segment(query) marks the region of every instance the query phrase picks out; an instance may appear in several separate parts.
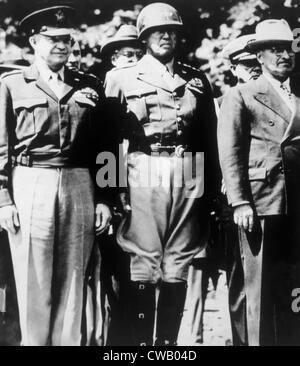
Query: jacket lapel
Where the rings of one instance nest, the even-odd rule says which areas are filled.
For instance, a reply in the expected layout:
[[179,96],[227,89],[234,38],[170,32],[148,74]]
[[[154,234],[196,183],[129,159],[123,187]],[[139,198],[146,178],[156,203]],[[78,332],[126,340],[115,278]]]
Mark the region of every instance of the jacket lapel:
[[283,143],[290,139],[295,137],[300,138],[300,99],[297,95],[294,98],[294,112],[292,116],[291,121],[283,137],[282,142]]
[[141,80],[155,87],[166,90],[167,91],[171,91],[169,86],[164,80],[162,76],[162,73],[158,72],[155,64],[151,62],[151,58],[150,57],[146,55],[141,59],[137,65],[138,76],[137,77]]
[[254,97],[261,103],[270,109],[275,113],[281,117],[285,122],[289,124],[292,116],[292,112],[273,87],[263,75],[257,79],[258,88],[258,92]]
[[[69,70],[68,68],[65,68],[64,81],[64,88],[62,94],[61,99],[65,98],[74,88],[75,87],[74,84],[76,81],[76,80],[73,75]],[[80,81],[78,78],[78,82]]]
[[181,68],[179,64],[176,61],[174,68],[175,75],[174,76],[174,80],[175,86],[174,90],[175,90],[181,87],[186,85],[188,81],[188,80],[184,79],[187,78],[187,72]]

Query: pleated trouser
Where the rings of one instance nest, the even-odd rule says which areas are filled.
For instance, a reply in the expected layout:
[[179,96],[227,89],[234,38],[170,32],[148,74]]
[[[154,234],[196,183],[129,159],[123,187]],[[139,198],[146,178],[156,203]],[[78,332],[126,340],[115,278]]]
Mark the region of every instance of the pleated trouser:
[[94,239],[94,189],[88,170],[83,168],[53,168],[49,169],[20,167],[14,167],[12,180],[14,201],[19,214],[20,224],[20,229],[16,235],[10,235],[10,243],[16,283],[22,338],[22,345],[40,346],[49,345],[59,346],[66,345],[80,345],[81,339],[81,324],[82,318],[84,278],[87,265]]

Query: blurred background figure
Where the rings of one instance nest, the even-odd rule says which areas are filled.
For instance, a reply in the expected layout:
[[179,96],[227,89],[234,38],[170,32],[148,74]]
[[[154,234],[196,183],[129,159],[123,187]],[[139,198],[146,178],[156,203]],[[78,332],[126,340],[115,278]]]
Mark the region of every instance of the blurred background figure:
[[103,45],[101,49],[101,54],[105,57],[109,58],[110,62],[113,67],[122,67],[128,65],[133,64],[140,60],[144,54],[143,46],[142,42],[138,39],[137,30],[134,25],[122,25],[116,34]]
[[241,36],[233,40],[224,47],[223,53],[222,53],[224,57],[229,59],[231,71],[236,78],[238,83],[244,83],[252,79],[256,79],[260,76],[261,72],[261,68],[256,58],[256,55],[250,53],[245,50],[247,43],[255,38],[254,34],[247,35]]
[[[127,280],[129,273],[129,259],[126,253],[124,253],[116,242],[115,233],[119,223],[118,216],[115,217],[113,228],[105,243],[102,242],[100,247],[102,259],[101,279],[105,293],[104,302],[104,310],[103,314],[105,335],[107,345],[121,345],[126,344],[128,327],[126,318],[122,311],[123,307],[123,299],[128,296],[121,282]],[[116,34],[103,45],[101,51],[102,56],[106,62],[108,71],[112,68],[129,66],[138,62],[144,54],[143,43],[138,39],[137,28],[133,25],[122,25]],[[123,156],[127,155],[128,141],[124,139],[121,146]],[[107,72],[106,77],[107,77],[111,71]]]
[[76,71],[79,71],[81,66],[81,52],[80,45],[77,39],[73,35],[74,43],[72,49],[72,51],[69,57],[68,61],[66,65],[69,69]]

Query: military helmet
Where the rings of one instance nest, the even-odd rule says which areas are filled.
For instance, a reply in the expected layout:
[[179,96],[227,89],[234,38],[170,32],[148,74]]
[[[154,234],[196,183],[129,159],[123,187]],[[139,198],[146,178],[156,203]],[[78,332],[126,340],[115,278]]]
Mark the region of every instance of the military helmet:
[[138,35],[140,39],[146,32],[150,29],[165,26],[183,27],[183,23],[181,18],[176,9],[170,5],[165,3],[153,3],[143,8],[139,15],[137,19],[137,25]]

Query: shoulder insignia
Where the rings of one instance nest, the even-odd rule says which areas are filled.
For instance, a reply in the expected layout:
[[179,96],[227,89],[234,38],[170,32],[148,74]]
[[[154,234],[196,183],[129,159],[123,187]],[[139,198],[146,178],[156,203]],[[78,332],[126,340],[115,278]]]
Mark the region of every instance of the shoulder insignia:
[[200,70],[195,67],[192,66],[184,63],[178,62],[178,64],[184,68],[198,72],[202,72]]

